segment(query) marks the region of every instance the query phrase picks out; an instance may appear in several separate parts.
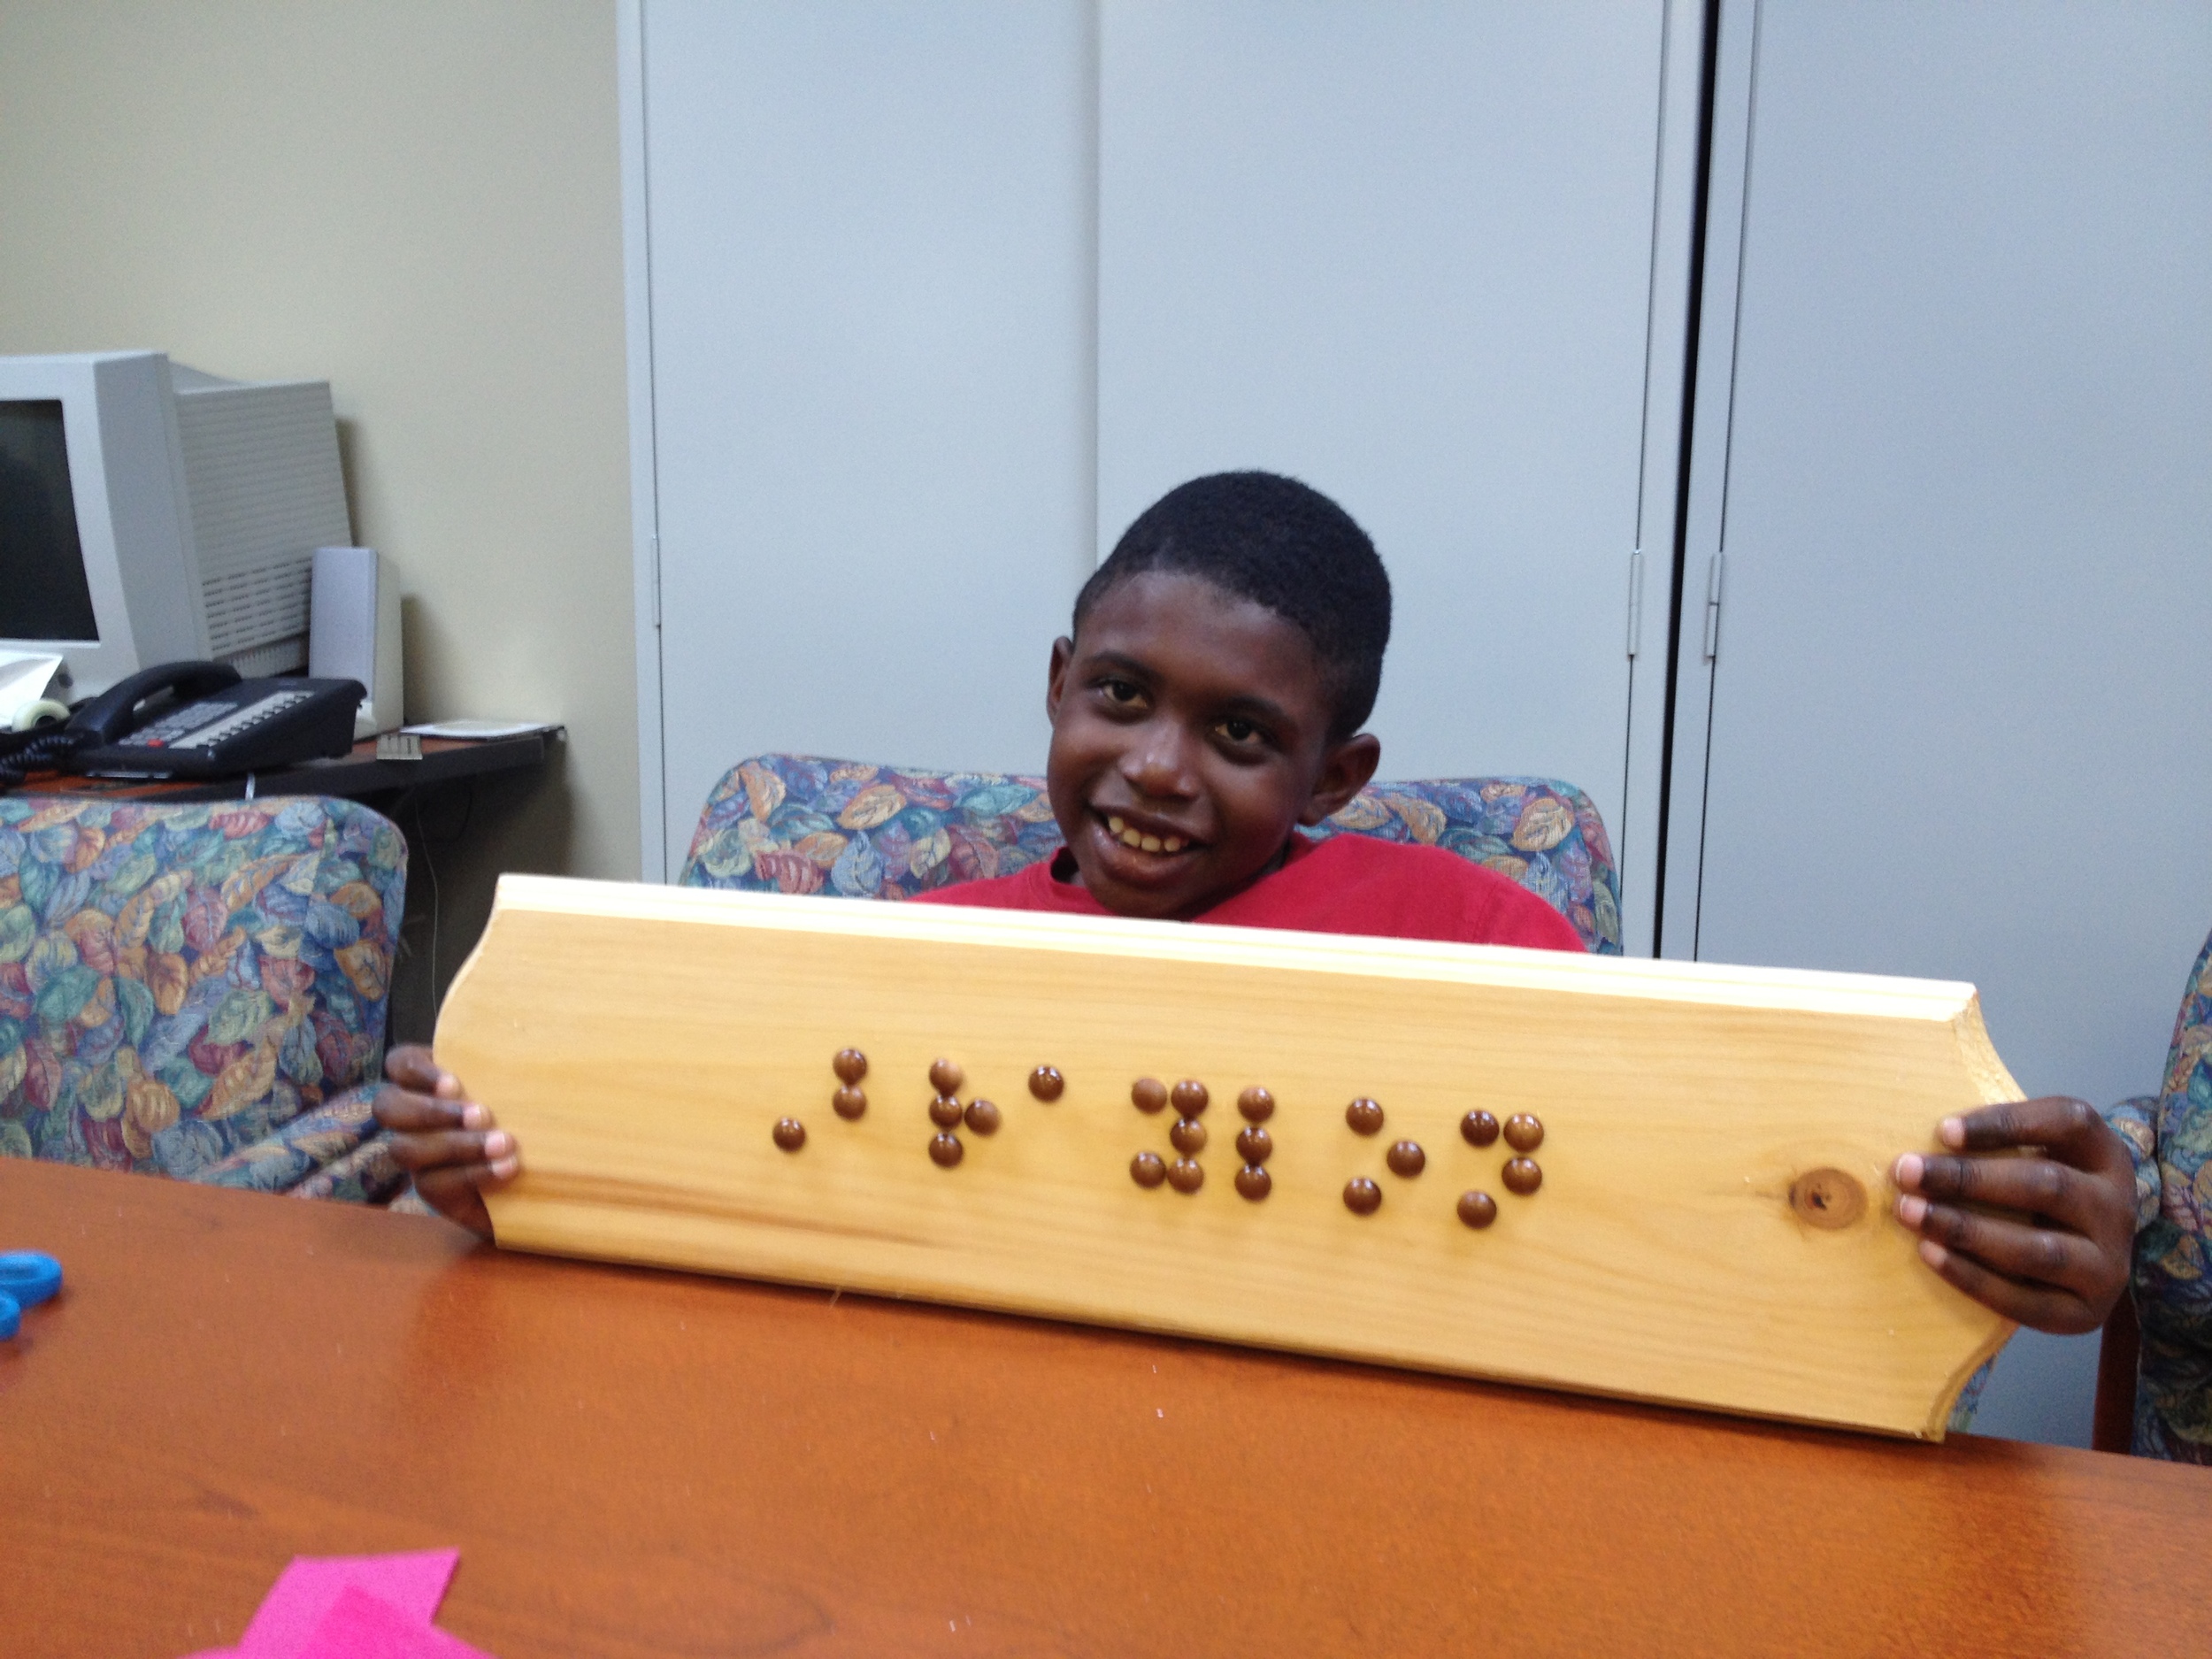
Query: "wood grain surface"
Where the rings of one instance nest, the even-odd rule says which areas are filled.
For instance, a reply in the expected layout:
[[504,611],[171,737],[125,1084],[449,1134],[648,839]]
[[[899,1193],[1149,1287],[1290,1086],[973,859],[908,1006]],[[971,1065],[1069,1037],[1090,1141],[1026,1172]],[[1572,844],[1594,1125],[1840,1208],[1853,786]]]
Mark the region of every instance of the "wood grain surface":
[[[902,1294],[1751,1413],[1939,1438],[1955,1391],[2012,1327],[1928,1272],[1891,1212],[1887,1167],[1901,1151],[1930,1148],[1941,1116],[2019,1094],[1985,1037],[1970,986],[1485,948],[505,876],[485,935],[441,1011],[437,1052],[522,1144],[523,1177],[488,1203],[501,1244]],[[1140,1078],[1205,1083],[1211,1103],[1185,1132],[1197,1192],[1133,1181],[1133,1155],[1174,1159],[1175,1107],[1148,1117],[1130,1099]],[[1515,1148],[1469,1145],[1459,1126],[1472,1108],[1539,1122],[1540,1189],[1517,1196],[1502,1173]],[[932,1062],[957,1063],[957,1100],[993,1102],[996,1133],[951,1127],[951,1168],[932,1162]],[[1273,1094],[1266,1198],[1240,1195],[1237,1095],[1254,1084]],[[865,1115],[849,1122],[832,1110],[833,1055],[865,1053]],[[1471,1189],[1493,1196],[1493,1225],[1464,1225],[1456,1203]],[[1346,1108],[1356,1097],[1381,1102],[1381,1132],[1356,1133]],[[1026,1080],[1041,1063],[1063,1073],[1064,1094],[1035,1100]],[[1388,1154],[1403,1141],[1419,1148],[1419,1174],[1394,1173]],[[1345,1187],[1362,1178],[1380,1209],[1355,1214]],[[774,1139],[781,1119],[804,1129],[795,1152]]]
[[2212,1471],[1956,1435],[1942,1446],[1770,1425],[1034,1320],[501,1252],[428,1219],[0,1159],[0,1248],[45,1248],[63,1259],[68,1285],[0,1356],[0,1651],[73,1659],[161,1659],[232,1639],[290,1555],[459,1546],[463,1558],[441,1623],[503,1659],[734,1655],[2200,1655],[2212,1586]]

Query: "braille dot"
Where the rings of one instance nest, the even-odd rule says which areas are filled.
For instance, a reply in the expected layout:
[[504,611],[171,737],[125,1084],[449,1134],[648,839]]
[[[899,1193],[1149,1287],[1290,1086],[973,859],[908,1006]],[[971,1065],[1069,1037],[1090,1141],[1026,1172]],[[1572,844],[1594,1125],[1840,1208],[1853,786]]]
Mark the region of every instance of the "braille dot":
[[867,1102],[864,1092],[856,1087],[849,1084],[835,1091],[832,1098],[833,1108],[840,1117],[848,1120],[857,1119],[865,1112]]
[[1205,1110],[1210,1100],[1209,1091],[1202,1082],[1188,1079],[1178,1081],[1172,1091],[1172,1102],[1179,1113],[1187,1118],[1194,1118]]
[[1233,1180],[1239,1194],[1249,1201],[1257,1202],[1266,1198],[1271,1189],[1271,1177],[1266,1169],[1256,1163],[1248,1163],[1240,1169]]
[[971,1102],[966,1108],[964,1116],[966,1125],[973,1132],[980,1135],[988,1135],[996,1132],[1002,1121],[1001,1110],[990,1100],[979,1098]]
[[1525,1156],[1517,1156],[1505,1164],[1502,1179],[1510,1192],[1522,1195],[1534,1194],[1542,1182],[1542,1171],[1534,1160]]
[[1384,1122],[1383,1108],[1371,1098],[1362,1097],[1352,1101],[1346,1110],[1346,1121],[1355,1132],[1363,1135],[1373,1135],[1380,1130]]
[[964,1080],[964,1073],[962,1067],[950,1059],[941,1057],[933,1062],[929,1070],[929,1079],[939,1094],[948,1095],[956,1094]]
[[772,1138],[775,1145],[787,1152],[794,1152],[802,1148],[806,1141],[806,1132],[803,1124],[797,1119],[787,1117],[778,1120],[772,1130]]
[[1251,1164],[1262,1164],[1271,1155],[1272,1144],[1271,1132],[1255,1124],[1243,1129],[1237,1137],[1236,1147],[1240,1155]]
[[1148,1077],[1138,1079],[1132,1087],[1131,1094],[1133,1102],[1139,1110],[1149,1114],[1157,1113],[1168,1104],[1169,1091],[1159,1080]]
[[1460,1127],[1463,1136],[1470,1144],[1478,1148],[1486,1148],[1495,1142],[1501,1132],[1498,1119],[1487,1110],[1477,1110],[1469,1111],[1462,1119]]
[[1342,1196],[1346,1206],[1356,1214],[1363,1216],[1371,1215],[1381,1206],[1383,1196],[1381,1190],[1376,1182],[1368,1178],[1359,1177],[1348,1181]]
[[1544,1138],[1544,1128],[1539,1118],[1531,1114],[1520,1113],[1509,1117],[1503,1126],[1504,1139],[1517,1152],[1532,1153],[1540,1146]]
[[1186,1118],[1178,1120],[1170,1132],[1171,1142],[1178,1151],[1187,1154],[1194,1154],[1202,1149],[1209,1136],[1203,1124],[1193,1118]]
[[1179,1158],[1168,1167],[1166,1176],[1169,1185],[1179,1193],[1187,1194],[1195,1193],[1202,1184],[1204,1177],[1202,1166],[1189,1157]]
[[858,1084],[865,1076],[869,1066],[864,1053],[856,1048],[848,1048],[841,1050],[833,1056],[833,1070],[841,1082],[849,1085]]
[[1271,1118],[1275,1110],[1275,1101],[1271,1092],[1263,1087],[1253,1086],[1242,1091],[1238,1099],[1238,1110],[1248,1120],[1256,1125]]
[[962,1103],[956,1097],[948,1094],[940,1094],[930,1102],[928,1111],[932,1121],[941,1127],[949,1128],[956,1125],[963,1119],[964,1110]]
[[1132,1178],[1141,1187],[1151,1188],[1158,1187],[1166,1177],[1166,1164],[1156,1153],[1148,1150],[1138,1152],[1132,1159],[1130,1168]]
[[964,1148],[958,1137],[948,1131],[938,1133],[929,1141],[928,1151],[932,1161],[941,1167],[949,1168],[959,1164],[964,1155]]
[[1495,1219],[1497,1213],[1496,1202],[1489,1194],[1479,1190],[1471,1190],[1460,1194],[1456,1208],[1459,1218],[1470,1228],[1480,1229],[1488,1227]]
[[1419,1144],[1409,1140],[1402,1140],[1394,1143],[1386,1153],[1386,1162],[1392,1173],[1408,1179],[1419,1175],[1425,1167],[1425,1153]]
[[1028,1085],[1032,1095],[1042,1102],[1052,1102],[1061,1097],[1064,1088],[1064,1078],[1056,1067],[1045,1064],[1035,1068],[1030,1075]]

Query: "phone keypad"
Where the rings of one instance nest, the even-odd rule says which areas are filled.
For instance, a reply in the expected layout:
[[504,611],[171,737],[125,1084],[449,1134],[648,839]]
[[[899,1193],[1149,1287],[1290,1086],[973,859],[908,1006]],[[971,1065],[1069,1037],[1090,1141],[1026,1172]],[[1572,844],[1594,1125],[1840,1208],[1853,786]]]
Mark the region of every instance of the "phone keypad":
[[[137,746],[183,749],[207,749],[247,732],[312,697],[312,692],[302,690],[274,693],[242,707],[210,701],[169,715],[131,740]],[[165,729],[188,718],[196,716],[173,733]],[[213,718],[200,714],[202,710],[212,710]]]

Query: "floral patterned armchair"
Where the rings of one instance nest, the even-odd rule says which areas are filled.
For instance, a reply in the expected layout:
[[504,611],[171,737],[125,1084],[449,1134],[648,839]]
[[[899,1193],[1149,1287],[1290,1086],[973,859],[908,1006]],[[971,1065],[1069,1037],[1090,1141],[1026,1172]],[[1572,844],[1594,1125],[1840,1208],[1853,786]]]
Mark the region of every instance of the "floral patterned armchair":
[[391,964],[404,904],[406,845],[391,822],[353,803],[310,796],[175,806],[90,798],[17,795],[0,798],[0,1153],[311,1196],[380,1199],[399,1186],[398,1173],[370,1131],[370,1103],[380,1066]]
[[[2208,938],[2187,979],[2159,1095],[2125,1100],[2105,1115],[2129,1147],[2137,1164],[2138,1225],[2130,1299],[2138,1336],[2134,1363],[2123,1365],[2123,1386],[2132,1382],[2131,1449],[2137,1455],[2212,1465],[2212,938]],[[2099,1448],[2107,1449],[2101,1432],[2107,1411],[2101,1379]],[[2108,1328],[2108,1354],[2115,1336]]]
[[[1012,872],[1051,853],[1061,842],[1041,778],[1002,773],[923,772],[791,755],[767,755],[741,762],[722,779],[709,799],[679,880],[683,885],[896,899],[962,881]],[[1570,784],[1529,778],[1472,778],[1370,786],[1340,813],[1309,833],[1317,839],[1348,833],[1442,847],[1505,874],[1560,909],[1594,953],[1621,953],[1617,876],[1603,826],[1589,798]]]

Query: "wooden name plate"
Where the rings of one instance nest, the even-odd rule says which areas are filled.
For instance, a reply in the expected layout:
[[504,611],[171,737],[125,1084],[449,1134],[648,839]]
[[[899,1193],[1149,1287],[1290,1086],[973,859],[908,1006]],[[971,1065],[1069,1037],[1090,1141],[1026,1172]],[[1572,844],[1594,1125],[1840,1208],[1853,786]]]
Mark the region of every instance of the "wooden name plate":
[[1222,928],[508,876],[439,1019],[437,1054],[521,1141],[524,1173],[488,1205],[501,1245],[843,1287],[1936,1439],[1960,1386],[2012,1328],[1927,1271],[1893,1213],[1887,1167],[1900,1151],[1932,1148],[1941,1116],[2017,1095],[1966,985]]

